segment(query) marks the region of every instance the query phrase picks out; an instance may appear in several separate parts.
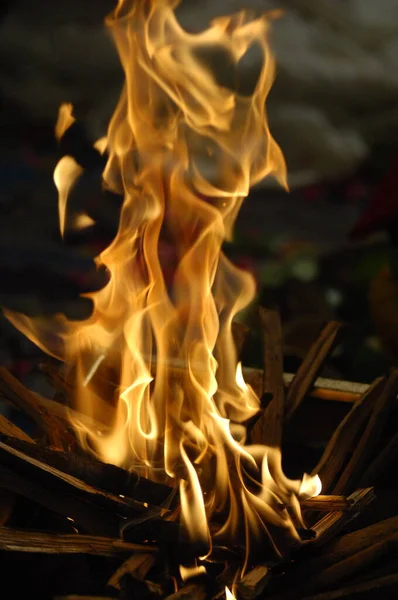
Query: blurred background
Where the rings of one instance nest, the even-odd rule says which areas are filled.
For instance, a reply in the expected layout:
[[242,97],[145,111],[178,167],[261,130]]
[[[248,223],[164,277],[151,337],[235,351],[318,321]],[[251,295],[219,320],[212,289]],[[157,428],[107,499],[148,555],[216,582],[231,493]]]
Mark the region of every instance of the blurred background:
[[[286,157],[289,174],[290,194],[281,190],[270,180],[254,189],[239,214],[234,241],[225,248],[235,262],[252,271],[258,283],[257,302],[278,306],[282,314],[287,370],[294,370],[325,321],[335,318],[347,322],[347,332],[334,354],[327,376],[369,382],[397,359],[398,333],[398,287],[395,283],[396,239],[394,226],[398,219],[398,2],[394,0],[199,0],[184,0],[177,12],[182,24],[191,31],[201,30],[212,17],[248,7],[257,10],[284,8],[284,14],[273,23],[272,44],[277,60],[277,77],[268,104],[270,126]],[[104,16],[113,8],[112,0],[61,0],[51,3],[28,0],[8,0],[0,11],[0,240],[50,248],[60,243],[57,209],[57,196],[51,175],[59,155],[53,132],[59,104],[72,101],[77,116],[84,120],[88,135],[94,139],[104,134],[124,80],[113,44],[103,25]],[[37,384],[39,352],[1,316],[0,361],[33,388]],[[262,362],[256,338],[246,351],[245,362],[255,367]],[[79,240],[79,251],[92,256],[99,241],[88,240],[83,246]],[[248,80],[256,68],[255,57],[248,56],[245,66]],[[241,319],[253,325],[255,317],[252,308]]]

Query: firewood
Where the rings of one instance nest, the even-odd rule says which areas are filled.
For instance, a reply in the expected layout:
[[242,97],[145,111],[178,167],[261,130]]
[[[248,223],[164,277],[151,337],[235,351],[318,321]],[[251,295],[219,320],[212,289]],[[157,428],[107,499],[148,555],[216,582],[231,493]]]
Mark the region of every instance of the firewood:
[[80,455],[70,452],[66,453],[45,448],[39,445],[34,445],[11,437],[7,437],[0,434],[0,440],[12,448],[61,472],[83,481],[90,486],[106,491],[118,497],[124,497],[133,499],[139,502],[145,502],[150,505],[159,506],[167,506],[173,494],[173,489],[167,486],[153,482],[132,472],[128,472],[114,465],[103,463],[86,455]]
[[296,373],[288,389],[286,400],[286,418],[290,419],[312,387],[327,358],[332,350],[336,342],[337,336],[341,328],[341,324],[333,321],[325,326],[317,340],[313,344]]
[[115,538],[95,536],[79,534],[60,534],[12,529],[7,527],[0,527],[0,549],[12,552],[54,554],[85,554],[112,557],[124,556],[134,553],[141,553],[132,555],[131,560],[135,559],[139,556],[143,556],[142,552],[147,553],[144,555],[152,558],[152,554],[147,554],[156,552],[156,547],[134,544]]
[[352,491],[355,487],[360,479],[372,453],[375,446],[379,440],[380,435],[393,405],[395,404],[398,391],[398,370],[392,370],[382,392],[377,399],[364,432],[356,446],[350,459],[334,488],[334,493],[338,494]]
[[[328,401],[352,404],[358,401],[361,397],[369,389],[369,384],[332,379],[323,377],[318,377],[315,381],[313,386],[308,394],[309,396]],[[284,373],[284,382],[287,389],[295,376],[289,373]]]
[[323,490],[329,492],[333,487],[351,451],[354,441],[363,425],[370,413],[374,404],[381,393],[385,385],[385,378],[378,378],[371,386],[358,402],[353,405],[350,411],[338,426],[326,447],[320,460],[313,472],[319,474],[322,482]]
[[64,394],[69,398],[73,396],[73,387],[65,376],[63,368],[52,362],[44,362],[40,364],[40,369],[46,376],[48,380],[57,392]]
[[[68,404],[73,405],[73,400],[75,395],[73,377],[66,375],[63,367],[59,367],[53,363],[44,363],[40,366],[42,371],[61,398],[68,401]],[[65,417],[69,424],[72,417],[86,424],[90,427],[95,427],[106,432],[107,428],[107,423],[112,421],[114,414],[114,410],[111,405],[97,397],[97,402],[101,409],[98,413],[101,414],[101,421],[96,420],[82,412],[66,407],[64,411],[58,409],[52,405],[50,408],[62,413],[61,417]],[[63,405],[57,401],[58,407]],[[43,404],[47,405],[46,399]]]
[[303,591],[310,592],[314,592],[333,587],[337,584],[368,568],[377,561],[384,559],[395,552],[398,546],[398,534],[385,540],[379,542],[353,555],[348,557],[337,563],[331,566],[317,575],[312,575],[309,585],[303,585]]
[[8,400],[19,409],[27,414],[36,423],[50,445],[56,448],[63,449],[63,437],[65,428],[58,418],[44,410],[36,400],[36,395],[28,390],[14,377],[4,368],[0,366],[0,392]]
[[13,423],[7,419],[4,415],[0,414],[0,433],[4,435],[13,437],[23,441],[28,442],[33,444],[36,442],[31,438],[22,430]]
[[73,594],[73,595],[54,596],[54,600],[113,600],[115,599],[111,596],[95,596],[89,595],[91,596],[83,595],[78,595]]
[[270,569],[265,565],[258,565],[246,574],[238,583],[238,588],[239,598],[246,600],[252,600],[260,595],[266,587],[270,577]]
[[272,394],[272,399],[254,426],[251,431],[251,441],[254,443],[261,443],[279,447],[282,440],[282,433],[285,407],[283,379],[283,353],[281,324],[279,315],[276,311],[260,308],[260,318],[263,332],[264,354],[264,372],[263,387],[262,394]]
[[[72,432],[71,419],[78,421],[90,428],[96,431],[100,431],[106,434],[108,430],[106,424],[99,422],[88,416],[78,412],[66,405],[58,401],[43,397],[35,393],[35,400],[41,411],[47,414],[48,418],[55,418],[61,422],[65,433],[68,433]],[[68,435],[68,441],[71,441]]]
[[327,514],[311,527],[316,532],[316,538],[308,542],[310,545],[320,546],[326,543],[338,533],[345,525],[356,517],[360,511],[375,499],[375,496],[373,488],[367,488],[358,490],[349,496],[348,500],[351,504],[351,509],[348,511],[341,511],[331,512]]
[[0,487],[0,526],[6,525],[11,516],[13,512],[14,507],[16,503],[17,495],[10,491]]
[[349,500],[344,496],[332,495],[320,495],[300,502],[300,504],[303,509],[308,509],[321,512],[344,511],[351,509],[351,504]]
[[123,563],[112,576],[109,580],[107,585],[116,589],[120,590],[120,580],[126,575],[131,575],[137,579],[141,580],[145,579],[146,576],[155,563],[155,558],[154,554],[142,553],[140,554],[136,554],[132,556]]
[[375,457],[364,472],[359,481],[359,485],[363,487],[370,484],[368,483],[376,484],[381,476],[385,473],[398,457],[398,432],[396,432],[389,442]]
[[[363,596],[376,598],[376,595],[381,594],[381,597],[387,597],[392,598],[391,591],[396,589],[398,592],[398,574],[393,574],[365,582],[326,592],[310,596],[306,596],[303,600],[339,600],[343,598],[354,598]],[[389,594],[388,596],[384,596],[385,592]]]
[[38,483],[34,480],[34,475],[31,479],[24,475],[20,475],[11,470],[4,467],[0,466],[0,476],[1,488],[33,501],[39,505],[71,521],[80,530],[96,535],[115,537],[119,535],[120,521],[115,515],[97,507],[80,498],[77,498],[63,492],[51,490],[51,485],[46,486]]
[[79,479],[61,471],[10,446],[0,440],[0,486],[29,498],[63,516],[70,517],[85,530],[92,534],[117,536],[123,523],[123,519],[133,518],[149,511],[143,504],[131,499],[124,499],[93,487]]
[[241,323],[234,321],[232,324],[232,333],[235,344],[238,359],[240,359],[245,342],[249,332],[249,327]]
[[398,535],[398,515],[390,518],[362,529],[346,534],[334,541],[333,540],[325,547],[324,552],[321,556],[317,556],[309,560],[305,566],[305,572],[318,573],[324,569],[364,550],[392,536]]
[[168,596],[167,596],[166,600],[206,600],[207,597],[207,593],[204,587],[200,585],[191,584]]
[[[327,401],[352,404],[360,400],[361,396],[368,390],[369,385],[365,384],[319,377],[315,381],[308,395],[312,397]],[[60,368],[52,363],[41,363],[40,368],[57,391],[62,392],[63,396],[70,397],[73,395],[73,388],[63,374]],[[243,367],[243,373],[246,383],[252,387],[259,397],[261,396],[263,381],[263,369]],[[69,409],[58,402],[53,402],[46,399],[39,398],[40,403],[47,407],[47,402],[51,406],[51,410],[58,416],[67,418]],[[283,377],[285,389],[288,390],[295,376],[289,373],[284,373]],[[105,426],[102,423],[94,422],[96,425]],[[90,421],[89,417],[82,415],[82,417]]]

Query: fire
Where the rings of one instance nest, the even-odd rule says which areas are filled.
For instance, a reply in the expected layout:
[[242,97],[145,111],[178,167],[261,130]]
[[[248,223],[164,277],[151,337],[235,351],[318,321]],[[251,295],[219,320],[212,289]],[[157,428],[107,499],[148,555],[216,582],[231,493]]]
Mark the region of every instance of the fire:
[[[247,445],[244,423],[259,410],[259,400],[244,380],[233,343],[231,325],[234,318],[254,297],[255,286],[251,276],[232,265],[222,252],[222,242],[230,238],[238,211],[251,186],[270,174],[286,185],[284,156],[269,131],[264,104],[274,77],[274,61],[268,46],[269,17],[255,15],[247,11],[214,20],[206,31],[194,35],[183,30],[175,17],[176,0],[121,1],[106,23],[114,38],[125,74],[125,85],[105,138],[95,146],[109,156],[103,175],[103,187],[124,197],[118,233],[111,245],[97,259],[112,275],[106,288],[92,295],[95,307],[92,317],[83,323],[69,322],[61,315],[46,321],[9,314],[11,320],[43,349],[67,363],[76,393],[74,408],[104,425],[100,431],[87,425],[88,419],[71,418],[82,446],[106,461],[137,471],[153,480],[179,486],[182,524],[189,538],[200,544],[204,556],[211,552],[211,542],[245,536],[247,548],[252,537],[268,535],[268,525],[282,528],[295,539],[301,520],[298,498],[320,493],[320,480],[291,481],[282,474],[280,449]],[[53,173],[59,193],[60,228],[63,233],[69,192],[84,170],[72,157],[63,157]],[[262,68],[249,96],[239,90],[239,63],[254,44],[263,54]],[[165,280],[158,244],[165,239],[175,247],[176,261],[171,283]],[[74,122],[70,105],[63,106],[57,126],[58,138]],[[211,57],[215,52],[224,56],[228,87],[213,69]]]

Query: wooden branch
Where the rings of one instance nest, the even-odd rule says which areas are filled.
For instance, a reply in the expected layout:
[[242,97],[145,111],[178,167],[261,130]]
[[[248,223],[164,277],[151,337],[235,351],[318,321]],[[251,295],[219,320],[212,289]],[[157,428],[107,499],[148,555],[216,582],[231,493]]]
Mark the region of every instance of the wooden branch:
[[65,395],[70,399],[73,395],[73,388],[72,386],[65,376],[62,367],[52,362],[47,361],[40,364],[40,369],[46,376],[49,382],[54,388],[58,393]]
[[114,597],[110,596],[105,596],[79,595],[74,594],[70,595],[55,596],[53,600],[114,600]]
[[340,477],[334,489],[334,493],[338,494],[352,491],[360,480],[367,464],[378,441],[393,405],[395,405],[398,391],[398,370],[392,370],[381,394],[377,399],[369,420],[358,444],[356,444],[354,451],[346,467]]
[[388,588],[398,588],[398,574],[392,574],[394,575],[389,575],[362,583],[357,584],[331,591],[305,597],[303,600],[331,600],[350,599],[361,596],[372,597],[380,597],[379,594],[383,597],[392,597],[391,595],[387,596],[383,596],[383,591],[387,592]]
[[267,585],[270,578],[270,569],[265,565],[258,565],[250,571],[239,581],[238,586],[239,598],[246,600],[252,600],[260,596]]
[[375,545],[391,536],[398,536],[398,515],[390,518],[362,529],[343,535],[336,540],[332,540],[324,550],[322,555],[309,560],[305,566],[305,571],[311,573],[319,573],[324,569],[362,551],[371,546]]
[[323,512],[344,511],[351,510],[352,504],[345,496],[331,495],[320,495],[300,502],[301,508],[317,511]]
[[207,592],[203,586],[193,584],[182,588],[178,591],[168,596],[167,596],[166,600],[206,600],[207,596]]
[[312,387],[318,375],[334,346],[342,324],[332,321],[325,326],[319,337],[311,347],[299,368],[290,385],[287,393],[286,402],[286,418],[290,419]]
[[61,471],[35,458],[0,441],[0,462],[1,486],[10,491],[20,494],[33,500],[55,512],[71,518],[84,529],[91,534],[117,536],[124,521],[122,517],[131,519],[148,513],[153,514],[153,509],[149,509],[143,504],[130,499],[124,499],[93,487],[79,479]]
[[323,490],[329,492],[333,487],[351,451],[355,439],[372,409],[374,404],[381,393],[385,385],[385,378],[378,378],[371,386],[359,402],[355,403],[348,414],[341,422],[335,431],[328,444],[318,464],[312,474],[318,473],[322,482]]
[[[369,385],[365,383],[361,383],[318,377],[308,395],[325,401],[340,402],[352,404],[360,400],[361,396],[368,390]],[[40,368],[46,375],[55,389],[62,392],[65,396],[69,397],[72,392],[72,388],[62,374],[62,370],[57,366],[52,363],[43,363]],[[259,369],[247,367],[243,367],[243,373],[246,383],[250,385],[259,397],[261,395],[263,380],[263,369]],[[68,411],[75,412],[71,409],[66,408],[63,404],[46,399],[41,399],[45,409],[50,402],[51,412],[62,418],[68,417]],[[285,388],[288,389],[295,375],[287,372],[283,376]],[[75,413],[90,422],[89,417]],[[92,421],[98,426],[104,427],[104,424]]]
[[331,512],[327,514],[311,527],[316,535],[315,539],[309,541],[308,543],[312,545],[319,546],[323,545],[335,536],[347,523],[355,518],[359,514],[361,510],[374,500],[375,496],[373,488],[367,488],[358,490],[349,496],[348,500],[351,504],[351,511],[341,511]]
[[8,446],[61,472],[83,481],[90,486],[110,493],[117,497],[122,496],[157,506],[166,504],[173,494],[173,489],[167,486],[153,482],[132,472],[128,472],[114,465],[106,464],[86,455],[80,455],[70,452],[66,453],[45,448],[8,437],[0,435],[0,440]]
[[398,535],[394,536],[370,546],[359,552],[331,566],[320,573],[312,575],[309,585],[303,585],[303,591],[310,592],[314,592],[329,588],[355,575],[368,568],[378,560],[380,560],[394,553],[398,546]]
[[370,464],[366,469],[359,480],[359,485],[362,487],[369,486],[371,481],[373,485],[377,483],[379,478],[385,473],[398,457],[398,432],[396,432],[390,441],[379,454],[378,453]]
[[5,527],[0,527],[0,549],[4,551],[27,553],[62,554],[85,554],[112,557],[121,556],[136,553],[141,553],[136,556],[141,556],[143,552],[152,557],[152,553],[156,552],[157,548],[152,546],[141,545],[125,542],[119,539],[107,537],[94,536],[79,534],[60,534],[20,530],[13,529]]
[[4,415],[0,414],[0,434],[13,437],[23,441],[28,442],[33,444],[36,442],[31,438],[22,430],[7,419]]
[[260,308],[259,314],[263,331],[264,357],[264,365],[263,394],[272,394],[272,399],[258,420],[253,427],[251,433],[251,439],[253,443],[262,443],[267,445],[280,447],[282,439],[284,412],[283,358],[282,332],[280,319],[279,315],[276,311]]
[[120,524],[120,520],[116,515],[91,504],[80,497],[75,497],[68,493],[52,490],[50,485],[44,485],[35,481],[33,475],[31,479],[25,475],[21,475],[6,467],[0,466],[0,479],[2,488],[11,492],[29,499],[55,513],[71,521],[78,528],[93,535],[97,535],[115,537],[119,536]]
[[43,408],[37,400],[36,395],[30,391],[14,377],[4,367],[0,367],[0,393],[17,408],[26,414],[36,423],[50,445],[55,448],[64,449],[65,426],[56,416],[52,415],[45,410]]
[[232,324],[232,332],[233,338],[235,343],[238,360],[240,359],[244,345],[250,330],[247,326],[241,323],[233,321]]
[[139,580],[144,580],[146,576],[155,563],[155,558],[154,554],[143,553],[139,554],[135,554],[125,561],[117,570],[108,581],[107,585],[120,591],[120,582],[123,577],[128,574]]
[[[104,424],[78,412],[68,406],[60,402],[39,396],[37,396],[37,401],[44,410],[56,416],[63,421],[69,424],[72,416],[75,420],[79,420],[84,424],[90,427],[98,428],[100,430],[106,432],[107,428]],[[40,365],[40,369],[45,375],[50,383],[54,388],[58,392],[69,399],[73,397],[73,388],[63,375],[62,368],[52,363],[47,362]]]

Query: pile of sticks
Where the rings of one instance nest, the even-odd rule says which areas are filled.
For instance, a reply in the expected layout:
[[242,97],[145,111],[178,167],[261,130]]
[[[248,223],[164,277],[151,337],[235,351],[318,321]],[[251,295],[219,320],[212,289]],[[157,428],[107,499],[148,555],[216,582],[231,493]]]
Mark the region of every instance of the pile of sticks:
[[[327,324],[292,379],[284,375],[281,326],[278,314],[270,310],[261,310],[261,321],[264,338],[264,370],[244,370],[245,379],[262,398],[262,409],[247,427],[250,442],[282,446],[297,425],[297,418],[309,400],[321,406],[318,419],[329,421],[329,409],[334,403],[344,408],[344,415],[334,432],[329,433],[317,464],[311,466],[320,475],[323,485],[323,495],[301,502],[307,528],[301,532],[302,543],[293,545],[281,561],[260,548],[240,578],[245,553],[243,547],[214,547],[211,556],[204,562],[206,573],[197,569],[193,578],[181,577],[179,564],[194,565],[201,551],[185,540],[175,516],[180,501],[174,490],[114,466],[101,463],[81,450],[70,425],[69,411],[62,402],[45,399],[29,391],[6,370],[0,368],[0,398],[19,415],[23,415],[33,423],[35,434],[30,436],[16,424],[17,419],[0,416],[0,558],[3,566],[0,587],[5,597],[28,598],[33,591],[42,598],[84,599],[97,598],[193,600],[224,598],[227,587],[237,598],[247,600],[256,598],[330,600],[341,598],[366,598],[379,593],[386,597],[396,597],[398,590],[397,562],[398,528],[396,481],[380,486],[387,473],[394,472],[398,454],[398,437],[393,422],[397,412],[398,372],[393,370],[369,386],[332,385],[322,386],[317,378],[333,348],[341,329],[338,323]],[[47,364],[45,371],[60,396],[69,397],[72,391],[59,370]],[[236,325],[234,338],[239,352],[242,348],[246,330]]]

